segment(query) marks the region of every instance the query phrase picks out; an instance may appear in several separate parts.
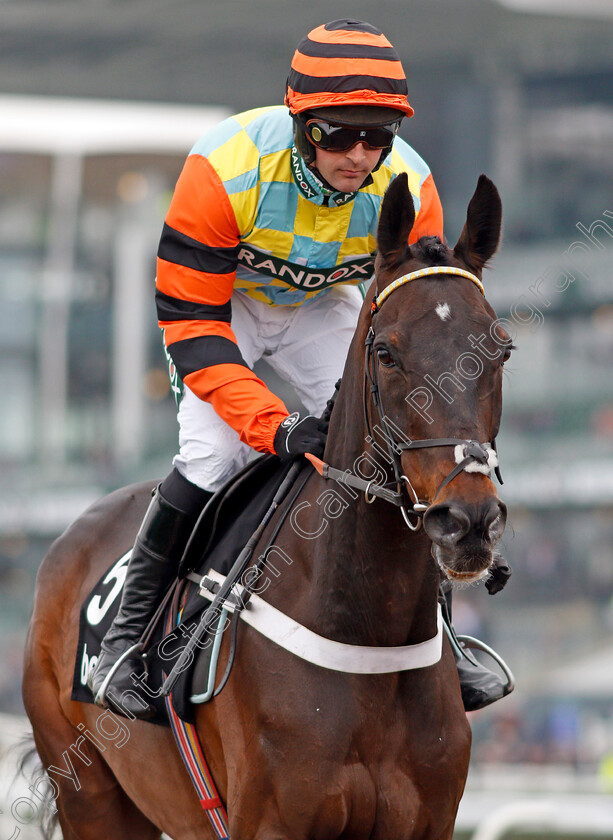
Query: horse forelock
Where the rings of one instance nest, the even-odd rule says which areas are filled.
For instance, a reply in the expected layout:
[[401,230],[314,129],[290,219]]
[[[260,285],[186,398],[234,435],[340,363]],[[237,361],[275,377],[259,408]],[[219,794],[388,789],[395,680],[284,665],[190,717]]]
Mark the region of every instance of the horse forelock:
[[425,235],[405,249],[401,258],[391,261],[386,261],[382,254],[378,254],[375,264],[376,294],[382,292],[389,284],[402,275],[421,268],[449,265],[462,268],[468,268],[457,256],[451,248],[436,235]]
[[414,257],[425,264],[433,266],[447,264],[452,256],[451,251],[441,240],[438,236],[423,236],[415,244],[411,246],[411,252]]

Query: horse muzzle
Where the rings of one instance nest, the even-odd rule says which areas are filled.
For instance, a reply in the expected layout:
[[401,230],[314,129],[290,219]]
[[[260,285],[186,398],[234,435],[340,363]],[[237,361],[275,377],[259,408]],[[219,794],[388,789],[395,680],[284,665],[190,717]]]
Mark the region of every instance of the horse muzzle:
[[424,514],[423,525],[427,534],[432,541],[432,554],[444,575],[452,581],[459,583],[471,583],[486,577],[494,558],[493,551],[504,531],[506,525],[507,511],[506,505],[494,495],[475,502],[469,502],[451,499],[430,506]]

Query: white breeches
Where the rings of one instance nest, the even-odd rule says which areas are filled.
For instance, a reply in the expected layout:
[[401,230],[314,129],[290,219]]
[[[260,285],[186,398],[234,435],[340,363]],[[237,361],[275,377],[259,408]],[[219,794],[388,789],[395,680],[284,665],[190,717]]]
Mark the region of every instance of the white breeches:
[[[363,297],[356,286],[337,286],[321,298],[301,306],[270,306],[239,292],[234,293],[232,299],[232,327],[245,362],[252,368],[256,361],[263,357],[279,375],[293,387],[309,413],[320,415],[333,392],[335,384],[342,374],[350,342],[354,334]],[[247,463],[253,450],[239,439],[237,432],[224,422],[209,403],[202,401],[185,385],[179,408],[179,453],[173,460],[174,465],[187,480],[207,491],[216,491],[234,474]]]

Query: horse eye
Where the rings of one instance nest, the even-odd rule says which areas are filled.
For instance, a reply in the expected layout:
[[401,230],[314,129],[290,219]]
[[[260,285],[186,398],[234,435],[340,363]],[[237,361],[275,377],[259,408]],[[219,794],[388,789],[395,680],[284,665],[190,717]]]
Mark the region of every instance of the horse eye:
[[382,347],[377,347],[376,351],[378,359],[381,364],[386,367],[391,367],[395,365],[393,358],[390,353],[386,348]]
[[507,345],[504,351],[502,360],[502,364],[506,363],[509,359],[511,355],[512,350],[516,349],[515,345],[511,344]]

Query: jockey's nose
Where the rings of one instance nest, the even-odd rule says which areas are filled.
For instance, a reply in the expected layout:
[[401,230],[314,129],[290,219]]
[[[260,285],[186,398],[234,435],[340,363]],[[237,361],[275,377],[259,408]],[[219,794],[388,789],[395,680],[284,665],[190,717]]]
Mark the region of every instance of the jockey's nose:
[[357,163],[361,163],[365,159],[367,146],[362,142],[358,142],[349,149],[346,154],[352,162]]
[[446,548],[451,548],[471,532],[477,534],[483,539],[493,545],[501,538],[506,524],[507,512],[506,505],[496,497],[474,504],[465,504],[451,501],[433,505],[425,512],[423,522],[426,533],[437,544]]

